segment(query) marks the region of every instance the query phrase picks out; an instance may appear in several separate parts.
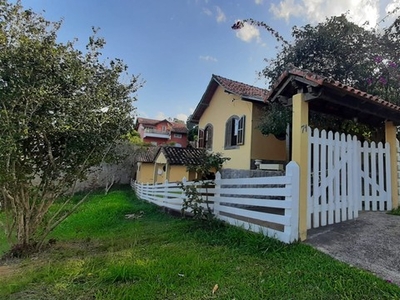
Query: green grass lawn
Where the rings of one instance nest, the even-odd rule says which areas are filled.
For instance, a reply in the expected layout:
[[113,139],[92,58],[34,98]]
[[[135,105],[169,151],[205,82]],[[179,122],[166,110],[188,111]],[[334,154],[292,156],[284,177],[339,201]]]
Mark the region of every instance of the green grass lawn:
[[[156,207],[136,199],[132,191],[127,189],[110,192],[107,196],[99,194],[94,195],[51,235],[58,241],[52,248],[45,252],[7,267],[0,267],[0,299],[196,299],[400,299],[400,288],[376,277],[367,272],[336,261],[304,244],[285,245],[277,241],[233,227],[217,223],[207,226],[191,220],[184,220],[164,214]],[[137,219],[127,220],[124,216],[133,213],[143,216]],[[211,293],[217,283],[219,289]]]

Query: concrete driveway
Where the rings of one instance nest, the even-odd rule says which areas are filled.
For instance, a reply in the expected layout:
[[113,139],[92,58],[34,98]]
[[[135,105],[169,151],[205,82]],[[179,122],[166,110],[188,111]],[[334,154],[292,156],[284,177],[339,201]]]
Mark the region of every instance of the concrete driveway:
[[352,220],[311,230],[308,231],[308,239],[304,242],[309,244],[321,251],[339,260],[369,271],[384,279],[400,285],[400,216],[389,215],[384,212],[360,212],[359,216],[356,220]]

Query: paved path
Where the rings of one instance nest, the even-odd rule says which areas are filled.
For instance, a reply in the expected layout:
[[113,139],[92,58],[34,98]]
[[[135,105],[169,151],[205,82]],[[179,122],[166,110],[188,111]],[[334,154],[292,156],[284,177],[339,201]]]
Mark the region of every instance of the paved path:
[[347,263],[370,271],[384,279],[400,285],[400,216],[389,215],[384,212],[360,212],[359,216],[356,220],[352,220],[311,230],[308,231],[308,238],[305,242],[339,260]]

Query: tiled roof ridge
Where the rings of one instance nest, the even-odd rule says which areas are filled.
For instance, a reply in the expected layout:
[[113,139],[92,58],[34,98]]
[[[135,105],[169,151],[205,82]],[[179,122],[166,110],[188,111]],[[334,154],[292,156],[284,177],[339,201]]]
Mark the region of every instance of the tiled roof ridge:
[[[213,74],[212,73],[212,78],[219,84],[224,87],[228,91],[236,93],[242,96],[251,96],[262,97],[268,93],[268,89],[266,89],[262,88],[235,80],[224,77],[219,75]],[[252,92],[250,93],[243,93],[242,91],[236,90],[235,89],[239,84],[240,89],[247,88]]]
[[137,120],[138,123],[144,124],[148,124],[155,125],[161,122],[165,121],[171,124],[174,130],[175,129],[183,129],[183,128],[187,129],[185,123],[176,122],[170,121],[166,119],[161,120],[146,118],[138,117]]
[[349,92],[354,95],[376,102],[391,108],[398,110],[400,110],[399,106],[388,101],[376,95],[371,94],[360,90],[354,87],[336,80],[331,77],[327,77],[308,70],[304,70],[299,68],[292,68],[283,72],[276,82],[273,85],[270,91],[266,95],[266,97],[264,101],[268,101],[269,97],[271,96],[282,81],[282,80],[291,75],[298,76],[311,81],[319,85],[327,85]]
[[204,151],[203,149],[195,148],[186,148],[167,146],[165,146],[161,148],[166,158],[170,164],[184,165],[191,164],[198,164],[202,163],[202,155]]
[[254,88],[263,90],[267,90],[267,91],[269,90],[265,89],[249,84],[245,83],[235,80],[224,77],[220,75],[214,74],[212,74],[212,76],[218,78],[222,78],[222,79],[230,81],[241,84]]
[[350,85],[341,82],[330,77],[323,76],[307,70],[302,70],[297,68],[293,68],[290,72],[290,74],[297,75],[315,82],[321,85],[327,84],[347,91],[358,96],[380,103],[386,106],[400,110],[400,107],[397,105],[385,100],[379,96],[368,93],[358,89]]

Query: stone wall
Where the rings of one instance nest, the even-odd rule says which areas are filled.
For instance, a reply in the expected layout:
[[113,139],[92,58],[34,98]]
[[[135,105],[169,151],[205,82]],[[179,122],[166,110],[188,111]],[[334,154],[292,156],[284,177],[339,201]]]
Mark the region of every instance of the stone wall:
[[225,179],[234,178],[245,178],[264,177],[281,176],[285,175],[285,171],[277,171],[257,170],[249,170],[229,169],[223,169],[219,172],[221,173],[221,178]]

